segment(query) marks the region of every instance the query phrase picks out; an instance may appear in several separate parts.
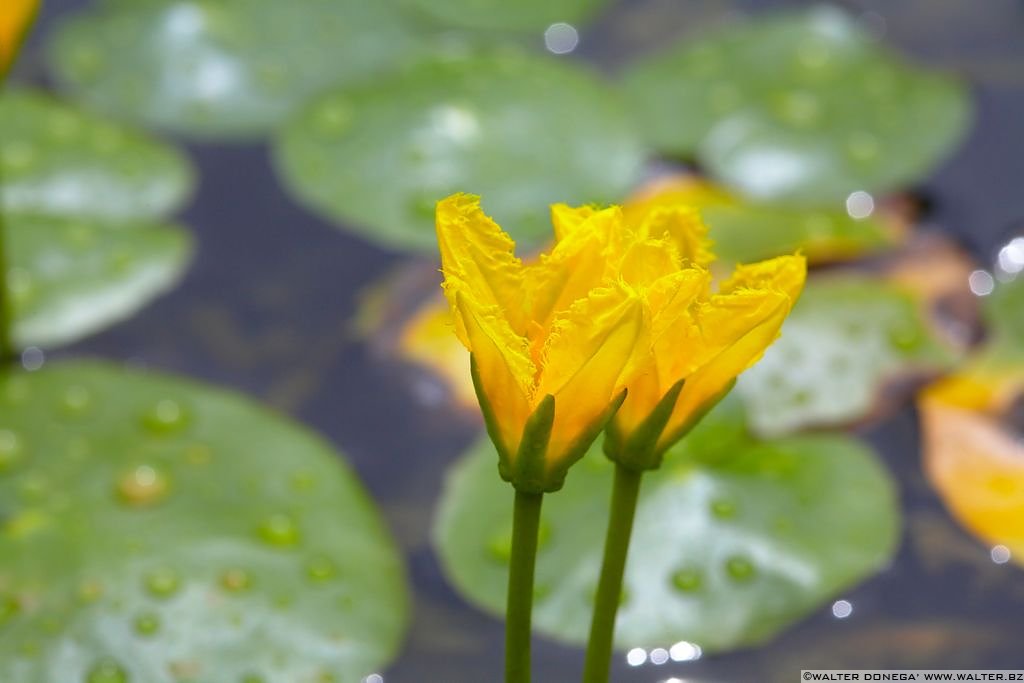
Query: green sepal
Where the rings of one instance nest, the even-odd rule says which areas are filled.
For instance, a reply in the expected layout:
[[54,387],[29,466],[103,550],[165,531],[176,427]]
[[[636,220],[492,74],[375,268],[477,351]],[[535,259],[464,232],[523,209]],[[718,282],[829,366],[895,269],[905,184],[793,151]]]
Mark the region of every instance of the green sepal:
[[659,465],[665,452],[683,438],[714,408],[726,397],[735,385],[737,379],[733,378],[718,394],[713,396],[691,415],[689,419],[674,431],[657,446],[657,455]]
[[[546,456],[555,415],[555,397],[549,394],[541,402],[528,419],[524,427],[520,444],[507,476],[504,471],[501,475],[519,491],[526,493],[543,493],[549,490],[547,480]],[[499,472],[503,469],[499,461]]]
[[685,378],[675,383],[664,395],[652,411],[630,435],[623,435],[614,420],[610,421],[605,430],[604,452],[608,458],[631,470],[638,471],[656,469],[660,467],[664,450],[656,447],[676,405],[677,400],[685,382]]

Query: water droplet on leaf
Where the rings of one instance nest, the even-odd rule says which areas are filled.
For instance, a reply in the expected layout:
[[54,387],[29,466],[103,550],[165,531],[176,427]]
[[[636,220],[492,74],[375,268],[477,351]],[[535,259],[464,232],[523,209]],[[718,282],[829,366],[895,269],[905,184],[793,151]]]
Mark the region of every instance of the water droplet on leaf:
[[312,559],[307,565],[307,574],[310,579],[319,582],[325,581],[334,578],[337,573],[337,568],[334,562],[329,558],[320,556]]
[[89,672],[86,679],[86,683],[126,683],[129,679],[127,674],[117,661],[109,659],[103,659],[92,667]]
[[281,547],[292,546],[298,543],[299,537],[299,531],[294,521],[290,516],[283,514],[276,514],[267,518],[259,527],[259,537],[268,544]]
[[155,434],[168,434],[180,430],[188,423],[188,414],[182,405],[171,399],[162,399],[152,406],[143,416],[143,423],[148,430]]
[[699,589],[702,584],[702,577],[698,570],[691,568],[685,568],[677,571],[672,575],[672,583],[674,587],[683,592],[693,592]]
[[251,585],[251,579],[248,573],[244,570],[235,568],[225,571],[220,578],[220,585],[230,592],[238,592],[247,590]]
[[146,612],[137,616],[134,621],[134,629],[139,635],[146,636],[154,635],[160,628],[160,623],[159,619],[154,613]]
[[716,517],[722,519],[729,519],[735,517],[737,510],[737,506],[733,501],[725,499],[716,499],[711,502],[710,507],[712,514]]
[[135,506],[145,506],[154,504],[164,499],[169,491],[169,481],[167,475],[150,465],[140,465],[119,476],[116,487],[118,496],[122,502]]
[[756,569],[748,558],[741,556],[734,556],[727,559],[726,564],[726,571],[730,578],[738,582],[745,582],[753,579],[756,574]]
[[162,598],[166,598],[171,596],[176,593],[180,586],[180,580],[176,572],[169,568],[161,568],[151,572],[146,575],[144,583],[148,592],[155,597]]

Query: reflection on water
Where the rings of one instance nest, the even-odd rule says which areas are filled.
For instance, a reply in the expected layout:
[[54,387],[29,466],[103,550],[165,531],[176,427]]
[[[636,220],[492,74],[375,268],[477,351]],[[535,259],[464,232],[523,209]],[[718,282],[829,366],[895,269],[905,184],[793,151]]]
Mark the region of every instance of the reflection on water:
[[986,296],[990,294],[994,291],[995,283],[994,279],[988,271],[980,269],[971,273],[968,280],[971,291],[978,296]]
[[[350,332],[357,292],[402,259],[330,227],[293,204],[270,171],[264,147],[204,145],[190,149],[203,174],[203,185],[182,220],[194,228],[199,242],[197,262],[182,287],[131,320],[58,354],[99,355],[197,376],[253,394],[310,424],[345,451],[381,506],[406,553],[416,598],[414,624],[401,656],[388,671],[367,676],[363,683],[480,683],[501,678],[502,623],[468,606],[447,583],[430,548],[430,519],[446,466],[474,439],[476,426],[454,404],[413,395],[405,374],[376,359]],[[1020,630],[1024,612],[1024,575],[1005,546],[983,547],[954,523],[924,480],[919,466],[916,422],[908,409],[865,433],[896,475],[907,516],[904,543],[892,566],[772,641],[734,654],[703,656],[698,645],[682,641],[665,648],[628,650],[616,657],[614,680],[635,683],[710,681],[791,680],[799,668],[1020,667]],[[955,69],[960,64],[975,82],[979,122],[963,149],[922,189],[935,203],[928,220],[963,240],[979,254],[997,254],[994,273],[977,269],[968,277],[971,290],[981,297],[993,291],[996,279],[1024,272],[1024,237],[1000,241],[1000,230],[1024,217],[1024,137],[1019,133],[1024,111],[1024,14],[1019,3],[853,0],[847,3],[871,30],[926,61]],[[612,13],[587,29],[556,22],[543,31],[543,46],[555,54],[574,52],[608,66],[684,32],[696,32],[729,14],[770,3],[641,0],[618,3]],[[579,650],[540,638],[534,648],[538,683],[576,680],[583,656]],[[463,111],[439,112],[435,122],[457,137],[472,134],[472,124]],[[871,215],[876,200],[864,191],[849,195],[845,208],[854,219]],[[287,542],[293,530],[280,519],[268,519],[267,542]],[[82,2],[55,0],[44,5],[42,34],[59,13]],[[23,350],[21,362],[28,371],[43,366],[44,352],[34,347]],[[151,490],[156,474],[136,469],[128,486]],[[223,87],[224,74],[212,74],[208,87]]]
[[992,547],[990,554],[992,561],[997,564],[1006,564],[1011,558],[1011,551],[1004,545],[1000,544]]
[[643,648],[638,647],[628,650],[625,655],[625,661],[629,666],[638,667],[646,663],[656,666],[664,665],[670,661],[675,662],[690,662],[701,658],[702,652],[700,646],[686,641],[679,641],[668,649],[662,648],[655,648],[648,651]]
[[853,606],[848,600],[838,600],[832,604],[832,615],[838,619],[847,619],[853,612]]
[[1012,277],[1024,270],[1024,237],[1015,237],[999,250],[997,257],[997,264],[1002,275]]
[[857,191],[850,194],[847,198],[845,203],[847,212],[850,217],[856,219],[865,219],[873,214],[875,207],[875,201],[871,194],[863,191]]
[[566,54],[574,51],[579,43],[579,34],[576,28],[570,24],[562,22],[551,24],[544,32],[544,43],[549,52],[556,54]]
[[40,369],[43,365],[45,361],[45,354],[39,347],[31,346],[23,349],[20,357],[21,363],[24,369],[28,371],[34,371]]

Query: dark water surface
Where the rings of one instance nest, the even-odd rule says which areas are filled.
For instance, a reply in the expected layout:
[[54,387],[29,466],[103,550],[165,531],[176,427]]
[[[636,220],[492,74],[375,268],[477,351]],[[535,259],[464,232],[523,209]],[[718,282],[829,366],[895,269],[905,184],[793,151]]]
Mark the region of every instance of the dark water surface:
[[[480,683],[500,680],[503,624],[464,603],[446,582],[429,544],[430,519],[446,468],[475,437],[475,428],[448,406],[411,391],[406,373],[380,360],[350,330],[358,292],[404,259],[335,229],[296,205],[285,193],[271,169],[265,145],[187,145],[202,177],[197,193],[180,219],[194,230],[198,246],[195,262],[182,285],[132,319],[52,356],[102,356],[200,378],[256,396],[323,433],[346,454],[380,505],[406,554],[415,597],[414,622],[401,656],[383,675],[386,682]],[[829,605],[764,646],[692,662],[632,667],[617,655],[614,680],[641,683],[688,681],[796,681],[800,667],[1024,668],[1024,574],[1014,564],[993,565],[986,548],[955,526],[921,475],[916,419],[910,408],[864,433],[896,476],[905,513],[902,543],[892,567],[841,596],[855,606],[849,619],[834,619]],[[966,244],[984,264],[1012,231],[1024,225],[1024,3],[1007,0],[876,0],[841,4],[885,31],[885,40],[922,61],[964,74],[973,85],[977,123],[963,147],[918,190],[931,205],[927,220]],[[582,30],[579,55],[610,69],[632,56],[736,12],[807,3],[720,2],[705,0],[642,0],[619,3],[593,27]],[[539,683],[577,680],[582,652],[538,638],[535,642],[535,669]],[[38,50],[40,39],[63,12],[86,4],[78,0],[48,0],[19,76],[45,83]]]

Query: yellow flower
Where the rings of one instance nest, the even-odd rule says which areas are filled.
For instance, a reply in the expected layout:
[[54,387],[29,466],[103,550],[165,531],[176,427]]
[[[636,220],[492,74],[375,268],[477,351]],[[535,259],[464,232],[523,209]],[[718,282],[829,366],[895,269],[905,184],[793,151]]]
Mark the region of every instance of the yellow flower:
[[628,389],[627,398],[609,426],[605,449],[610,457],[637,469],[658,468],[663,452],[683,436],[732,386],[737,376],[755,363],[778,336],[782,325],[804,285],[806,266],[802,256],[792,255],[737,267],[732,276],[720,284],[716,293],[710,293],[706,287],[686,290],[671,299],[644,297],[650,338],[625,385]]
[[579,225],[555,222],[565,234],[550,253],[527,265],[514,256],[514,241],[481,211],[477,197],[459,194],[438,203],[437,228],[446,296],[453,314],[456,334],[471,353],[476,389],[491,437],[499,451],[501,474],[520,489],[542,491],[560,488],[566,469],[588,449],[621,398],[621,378],[642,333],[643,311],[638,294],[616,277],[607,258],[622,216],[618,210],[595,211]]
[[[620,208],[552,206],[556,242],[549,252],[526,265],[514,256],[514,242],[481,211],[477,197],[455,194],[439,203],[436,219],[446,291],[458,336],[473,356],[474,381],[488,427],[500,453],[502,474],[514,484],[548,489],[560,487],[566,468],[581,456],[611,413],[609,453],[639,468],[657,467],[661,452],[690,426],[773,341],[803,284],[806,266],[801,256],[787,256],[740,268],[712,294],[709,266],[714,259],[707,231],[695,209],[685,205],[655,206],[626,218]],[[520,455],[540,448],[542,464],[522,462]],[[624,389],[629,389],[616,415],[616,411]]]
[[[756,362],[777,337],[782,324],[803,287],[806,274],[806,260],[798,254],[740,266],[712,293],[708,267],[715,261],[707,231],[695,209],[681,202],[657,202],[628,205],[617,229],[620,277],[635,291],[643,303],[645,327],[621,385],[629,389],[624,402],[610,423],[605,448],[610,457],[639,470],[658,467],[663,452],[678,439],[730,389],[736,377]],[[577,220],[561,217],[563,224],[578,225],[593,209],[577,210]],[[574,210],[556,206],[556,235],[559,214],[567,217]]]
[[6,73],[13,61],[21,41],[35,15],[38,5],[38,0],[4,0],[0,5],[0,76]]

